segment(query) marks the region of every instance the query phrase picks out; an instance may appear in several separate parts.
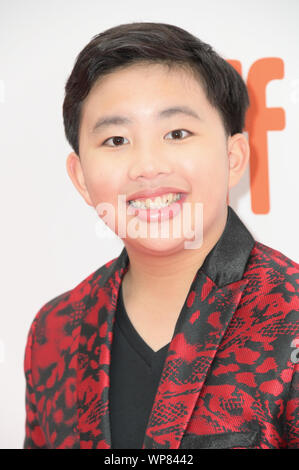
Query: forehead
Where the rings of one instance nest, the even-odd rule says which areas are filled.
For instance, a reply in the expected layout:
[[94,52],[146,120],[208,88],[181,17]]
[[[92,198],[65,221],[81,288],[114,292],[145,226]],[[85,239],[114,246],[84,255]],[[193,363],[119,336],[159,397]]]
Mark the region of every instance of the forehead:
[[[151,64],[138,63],[117,69],[112,72],[101,77],[95,83],[84,102],[81,111],[80,129],[87,127],[88,133],[92,132],[97,123],[101,118],[113,115],[131,116],[133,120],[141,118],[155,120],[161,111],[176,106],[192,108],[194,114],[199,115],[203,118],[205,113],[209,111],[210,105],[207,100],[203,89],[194,73],[188,66],[168,65],[159,63]],[[117,120],[119,124],[125,124],[124,120]]]
[[123,66],[116,69],[100,77],[93,85],[85,101],[86,102],[97,95],[105,95],[110,91],[119,95],[132,94],[137,95],[137,88],[142,88],[143,94],[146,95],[151,93],[168,95],[175,90],[176,93],[181,92],[187,92],[204,94],[204,89],[201,78],[198,73],[186,64],[177,64],[149,63],[140,62],[140,63]]

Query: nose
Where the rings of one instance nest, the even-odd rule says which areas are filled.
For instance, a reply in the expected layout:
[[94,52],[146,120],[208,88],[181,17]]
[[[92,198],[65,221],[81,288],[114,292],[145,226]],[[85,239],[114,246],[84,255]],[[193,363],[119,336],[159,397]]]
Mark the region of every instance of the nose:
[[135,150],[131,160],[130,159],[129,177],[134,180],[142,177],[147,179],[151,179],[155,178],[158,174],[167,174],[172,172],[171,163],[165,154],[165,153],[158,149],[156,145],[154,149],[154,147],[149,145],[139,145]]

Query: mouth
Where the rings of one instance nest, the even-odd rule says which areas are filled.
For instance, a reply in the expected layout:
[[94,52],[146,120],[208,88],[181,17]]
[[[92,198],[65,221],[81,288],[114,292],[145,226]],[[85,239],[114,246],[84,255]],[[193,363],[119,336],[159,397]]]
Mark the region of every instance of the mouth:
[[145,209],[149,210],[150,209],[154,210],[163,208],[168,207],[175,202],[179,202],[183,197],[187,195],[187,193],[177,192],[176,193],[172,192],[168,192],[163,194],[159,196],[146,197],[142,197],[135,199],[131,199],[127,201],[127,205],[131,206],[137,209]]
[[162,221],[167,219],[171,219],[181,212],[183,204],[188,196],[188,193],[174,193],[170,198],[166,194],[164,198],[159,197],[149,198],[141,198],[137,200],[131,200],[127,201],[127,211],[128,215],[133,215],[144,221],[150,222],[153,221]]

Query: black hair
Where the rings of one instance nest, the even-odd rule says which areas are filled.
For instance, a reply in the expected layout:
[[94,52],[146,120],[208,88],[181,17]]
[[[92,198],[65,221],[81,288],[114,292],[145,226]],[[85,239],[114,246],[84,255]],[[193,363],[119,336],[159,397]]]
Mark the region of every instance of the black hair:
[[243,131],[246,111],[249,106],[249,99],[246,85],[239,73],[209,45],[180,27],[171,24],[148,22],[134,22],[113,27],[93,37],[78,55],[74,66],[65,86],[65,96],[63,106],[63,115],[65,134],[68,142],[79,157],[79,133],[82,104],[96,82],[102,77],[119,69],[138,63],[161,63],[170,67],[180,66],[189,70],[200,82],[211,105],[219,111],[227,137]]

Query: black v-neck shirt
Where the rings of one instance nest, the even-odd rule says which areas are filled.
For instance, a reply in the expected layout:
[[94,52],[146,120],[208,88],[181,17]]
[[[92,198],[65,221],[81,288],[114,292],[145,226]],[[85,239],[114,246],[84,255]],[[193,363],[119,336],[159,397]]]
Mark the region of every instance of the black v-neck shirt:
[[170,343],[166,345],[156,352],[151,349],[135,329],[129,318],[124,305],[121,284],[120,288],[113,332],[110,371],[109,404],[112,449],[141,449],[143,444],[145,431],[155,396]]

